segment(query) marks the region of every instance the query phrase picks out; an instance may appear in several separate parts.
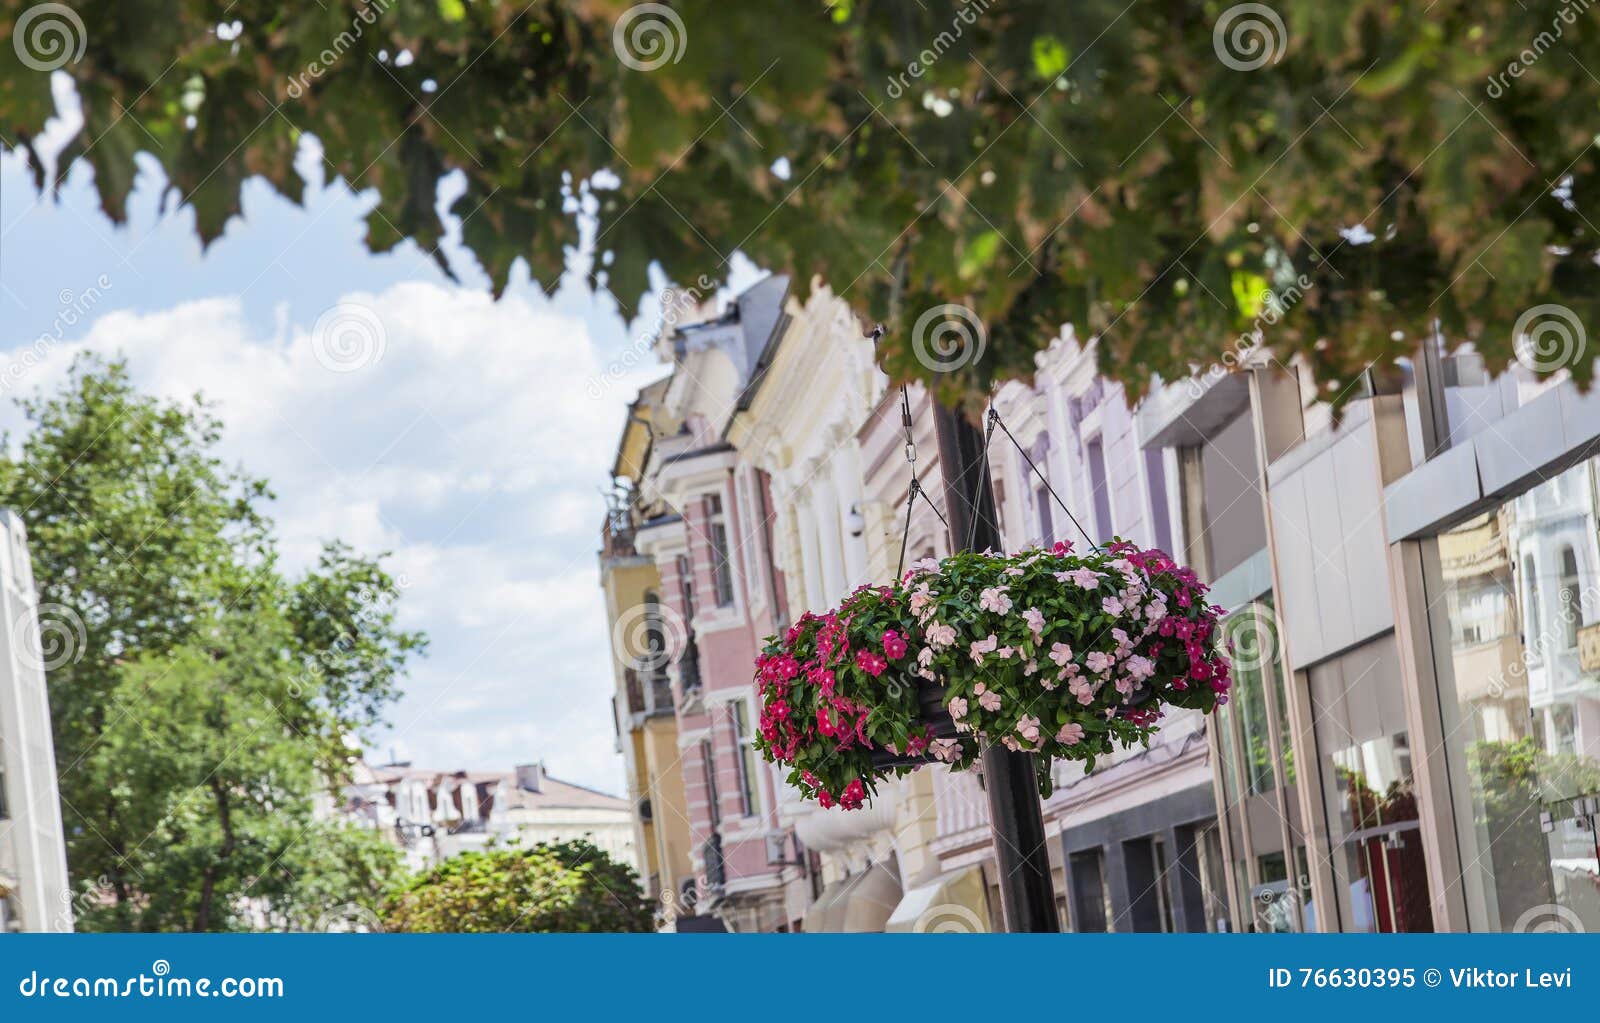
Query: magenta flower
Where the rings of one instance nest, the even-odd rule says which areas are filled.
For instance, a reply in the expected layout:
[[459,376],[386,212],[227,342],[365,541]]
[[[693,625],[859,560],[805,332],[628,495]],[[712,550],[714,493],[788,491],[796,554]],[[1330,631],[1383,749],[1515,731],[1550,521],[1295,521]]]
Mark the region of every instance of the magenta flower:
[[907,648],[905,640],[894,630],[887,630],[883,636],[883,646],[885,654],[890,660],[897,660],[905,655]]
[[879,677],[888,665],[887,660],[881,656],[868,650],[857,651],[856,662],[859,667],[874,677]]

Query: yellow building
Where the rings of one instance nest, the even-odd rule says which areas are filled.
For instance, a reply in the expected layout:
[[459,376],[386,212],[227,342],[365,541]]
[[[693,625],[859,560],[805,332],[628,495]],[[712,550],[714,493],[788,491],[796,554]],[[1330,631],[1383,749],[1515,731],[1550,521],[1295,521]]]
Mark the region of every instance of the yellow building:
[[640,506],[636,488],[655,437],[651,416],[667,383],[663,381],[645,387],[629,410],[613,469],[615,487],[603,531],[599,560],[611,637],[615,683],[614,706],[619,750],[625,758],[628,794],[632,803],[642,887],[664,921],[684,910],[684,893],[696,887],[690,855],[692,845],[668,665],[683,637],[683,627],[659,600],[660,580],[654,560],[636,551],[633,532],[651,518],[651,509]]

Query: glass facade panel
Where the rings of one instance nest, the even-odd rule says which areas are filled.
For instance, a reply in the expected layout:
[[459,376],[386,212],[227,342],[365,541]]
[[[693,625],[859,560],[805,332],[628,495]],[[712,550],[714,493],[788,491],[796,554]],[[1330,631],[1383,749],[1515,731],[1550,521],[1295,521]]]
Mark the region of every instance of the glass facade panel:
[[1595,462],[1578,465],[1530,491],[1439,536],[1437,543],[1443,600],[1435,601],[1436,631],[1448,635],[1450,650],[1438,672],[1442,710],[1470,926],[1477,930],[1600,929],[1600,850],[1594,829],[1600,793],[1600,592],[1598,585]]
[[1318,918],[1329,909],[1307,902],[1306,916],[1310,929],[1325,925],[1332,931],[1427,932],[1433,928],[1426,864],[1423,852],[1396,645],[1392,633],[1312,667],[1307,673],[1315,739],[1322,759],[1317,766],[1332,856],[1338,926]]

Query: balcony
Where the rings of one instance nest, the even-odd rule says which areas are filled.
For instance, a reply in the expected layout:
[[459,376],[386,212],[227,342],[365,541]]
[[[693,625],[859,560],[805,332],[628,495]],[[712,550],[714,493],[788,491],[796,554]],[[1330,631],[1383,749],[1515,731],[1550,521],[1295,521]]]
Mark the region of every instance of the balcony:
[[602,529],[600,554],[603,559],[615,559],[636,557],[638,553],[635,544],[635,529],[631,504],[609,509]]

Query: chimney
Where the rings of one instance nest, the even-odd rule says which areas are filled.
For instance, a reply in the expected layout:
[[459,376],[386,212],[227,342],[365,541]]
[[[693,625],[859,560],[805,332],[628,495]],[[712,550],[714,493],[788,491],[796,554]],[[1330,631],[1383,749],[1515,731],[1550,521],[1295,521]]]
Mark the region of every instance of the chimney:
[[541,792],[545,774],[543,765],[541,761],[528,764],[518,765],[514,768],[518,787],[524,790],[536,793]]

